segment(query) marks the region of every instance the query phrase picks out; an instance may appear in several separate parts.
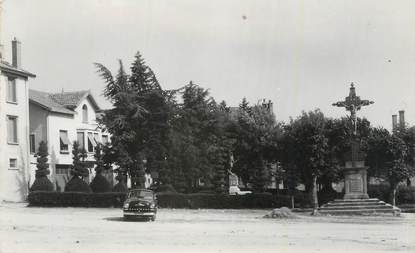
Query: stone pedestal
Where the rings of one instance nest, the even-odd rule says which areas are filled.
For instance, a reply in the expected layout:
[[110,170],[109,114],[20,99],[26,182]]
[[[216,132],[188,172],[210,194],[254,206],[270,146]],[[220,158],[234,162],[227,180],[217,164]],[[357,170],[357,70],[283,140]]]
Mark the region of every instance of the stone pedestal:
[[349,161],[351,162],[346,162],[346,166],[344,167],[343,172],[345,180],[345,192],[344,199],[368,199],[369,197],[367,193],[367,168],[369,167],[364,166],[364,161],[353,161],[355,162]]

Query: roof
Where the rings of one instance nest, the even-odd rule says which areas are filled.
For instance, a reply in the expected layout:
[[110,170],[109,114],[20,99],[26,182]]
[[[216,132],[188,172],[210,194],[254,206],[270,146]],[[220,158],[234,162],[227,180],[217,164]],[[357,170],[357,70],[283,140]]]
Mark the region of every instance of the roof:
[[50,94],[50,97],[56,102],[68,108],[73,109],[77,107],[81,102],[83,99],[88,97],[92,105],[96,111],[100,111],[101,110],[97,104],[90,91],[88,90],[83,90],[85,91],[65,92],[58,93],[52,94]]
[[44,92],[33,90],[29,90],[29,98],[30,102],[34,103],[40,106],[49,111],[72,115],[76,113],[75,112],[66,108],[60,104],[54,101],[50,96],[51,94]]
[[5,72],[8,73],[16,75],[27,79],[29,77],[36,77],[36,75],[29,72],[20,68],[17,68],[13,66],[7,62],[4,61],[0,61],[0,70]]
[[66,114],[70,114],[71,115],[75,114],[74,109],[81,103],[84,98],[88,98],[96,111],[100,111],[100,109],[92,95],[89,91],[64,92],[58,93],[50,93],[39,91],[33,90],[29,90],[29,96],[30,102],[34,103],[40,106],[49,111]]

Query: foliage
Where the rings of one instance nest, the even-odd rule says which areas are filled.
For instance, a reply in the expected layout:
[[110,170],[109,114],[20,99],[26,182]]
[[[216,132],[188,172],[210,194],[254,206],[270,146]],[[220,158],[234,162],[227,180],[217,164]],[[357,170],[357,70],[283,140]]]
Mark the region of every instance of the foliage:
[[90,187],[92,191],[97,193],[100,192],[108,192],[112,191],[111,186],[107,179],[101,174],[96,174],[93,180],[91,181],[90,186]]
[[102,175],[102,173],[106,168],[104,159],[103,150],[102,144],[97,144],[95,148],[94,156],[95,160],[95,171],[96,173],[94,179],[91,181],[90,186],[93,192],[110,192],[111,190],[111,186],[107,179]]
[[390,197],[389,199],[394,206],[395,204],[397,187],[399,183],[414,175],[415,175],[413,149],[415,145],[415,131],[409,130],[403,128],[391,134],[386,129],[380,128],[374,128],[369,136],[367,152],[368,156],[367,160],[370,167],[371,174],[377,177],[387,180],[390,186]]
[[[169,124],[171,109],[169,101],[170,95],[161,89],[153,71],[146,65],[140,53],[137,53],[134,61],[131,67],[131,73],[129,76],[125,71],[122,62],[119,62],[119,69],[115,78],[108,69],[101,64],[95,64],[101,76],[106,81],[106,86],[104,94],[113,104],[113,108],[106,111],[102,119],[102,122],[111,134],[111,145],[114,161],[119,167],[117,171],[123,176],[128,174],[131,178],[133,188],[137,188],[144,187],[144,170],[153,171],[164,171],[166,167],[167,148],[170,142],[169,136],[170,126]],[[165,174],[161,173],[161,176],[163,180]]]
[[87,193],[92,191],[88,184],[82,179],[76,176],[73,176],[66,184],[64,190],[66,192],[85,192]]
[[232,130],[234,135],[235,143],[233,147],[234,164],[233,171],[242,178],[242,182],[253,184],[255,191],[262,192],[265,188],[272,173],[276,173],[278,171],[272,171],[271,167],[274,163],[276,165],[279,158],[277,155],[278,145],[278,139],[281,134],[281,126],[276,123],[274,115],[269,104],[265,103],[250,106],[244,97],[240,104]]
[[256,209],[269,208],[273,208],[290,205],[290,198],[287,196],[277,196],[267,193],[257,193],[245,195],[232,195],[206,194],[197,193],[189,194],[160,193],[158,196],[158,203],[160,207],[167,208],[186,208],[197,209],[201,208],[224,209],[258,208]]
[[110,192],[104,193],[97,193],[75,192],[55,192],[38,191],[29,193],[28,198],[29,206],[52,207],[115,207],[121,207],[126,197],[126,193],[114,193]]
[[47,175],[49,175],[50,174],[48,161],[48,148],[46,142],[42,141],[39,144],[39,146],[38,151],[36,155],[37,157],[37,166],[36,164],[37,169],[35,173],[35,177],[36,177],[34,182],[30,189],[30,191],[52,191],[54,190],[54,186],[52,182],[48,179]]
[[173,127],[172,136],[172,143],[168,158],[168,162],[172,172],[172,183],[175,188],[179,190],[183,189],[188,192],[195,192],[201,179],[208,186],[214,185],[218,193],[223,193],[224,191],[226,172],[228,165],[232,140],[228,133],[227,129],[229,124],[229,113],[225,103],[218,105],[209,95],[208,91],[191,82],[186,85],[181,93],[183,103],[178,105],[176,115],[172,122]]
[[114,186],[112,190],[112,192],[124,192],[124,193],[128,192],[128,188],[124,180],[119,180],[119,182],[115,185]]
[[307,113],[303,112],[301,116],[294,120],[291,120],[290,124],[285,126],[285,130],[283,139],[282,164],[289,170],[293,170],[292,175],[306,186],[306,191],[309,192],[314,204],[315,210],[318,206],[317,193],[317,179],[323,175],[328,171],[332,164],[332,152],[329,146],[329,141],[327,135],[327,120],[321,111],[315,110]]
[[89,171],[87,167],[86,161],[87,155],[86,150],[82,148],[82,149],[79,148],[79,144],[75,141],[73,144],[73,148],[72,152],[73,156],[73,162],[72,166],[71,171],[72,178],[69,180],[65,186],[65,192],[91,192],[91,189],[87,183],[82,179],[89,175]]

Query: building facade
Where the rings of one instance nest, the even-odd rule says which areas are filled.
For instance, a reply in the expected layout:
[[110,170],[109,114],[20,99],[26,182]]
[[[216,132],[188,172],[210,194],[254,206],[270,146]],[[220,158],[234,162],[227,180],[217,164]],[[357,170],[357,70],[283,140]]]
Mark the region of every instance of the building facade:
[[[30,148],[31,172],[33,177],[36,169],[36,159],[35,155],[41,141],[45,141],[48,146],[50,170],[51,172],[50,179],[54,184],[57,191],[63,191],[66,184],[71,177],[70,170],[72,163],[72,152],[73,142],[77,141],[82,149],[84,147],[88,154],[87,161],[90,161],[90,179],[92,179],[94,171],[93,166],[95,146],[99,143],[107,143],[109,140],[109,135],[101,129],[97,122],[97,117],[99,117],[100,109],[90,91],[65,92],[57,93],[48,93],[34,90],[30,90],[29,93],[30,100],[29,104],[30,124],[30,131],[29,135],[30,143]],[[107,174],[108,179],[113,183],[112,173]]]
[[0,58],[0,201],[4,200],[9,201],[23,201],[26,197],[31,179],[29,169],[29,102],[29,79],[35,77],[35,75],[22,69],[21,62],[21,43],[15,39],[12,42],[12,65]]

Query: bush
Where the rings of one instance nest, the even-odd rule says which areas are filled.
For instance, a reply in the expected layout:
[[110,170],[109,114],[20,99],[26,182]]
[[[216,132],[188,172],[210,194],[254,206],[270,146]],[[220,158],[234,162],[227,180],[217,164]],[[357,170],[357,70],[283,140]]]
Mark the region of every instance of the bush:
[[[396,205],[407,204],[415,204],[415,187],[411,186],[401,185],[400,187],[399,185],[396,195]],[[390,196],[390,188],[388,184],[381,184],[379,185],[369,185],[368,189],[368,193],[371,198],[377,198],[381,200],[386,202],[390,202],[389,198]]]
[[54,191],[54,186],[52,182],[45,176],[43,177],[36,178],[30,189],[30,191]]
[[107,192],[111,192],[111,186],[107,179],[102,175],[100,174],[96,174],[96,175],[90,184],[90,188],[91,188],[93,192],[98,193]]
[[223,209],[231,209],[254,208],[274,208],[284,206],[286,206],[291,203],[291,198],[288,196],[277,196],[266,193],[262,193],[242,195],[236,195],[232,196],[228,195],[208,194],[203,194],[199,193],[193,194],[165,193],[160,193],[158,196],[158,203],[160,207],[169,208],[187,208],[196,209],[200,208]]
[[369,183],[368,188],[368,194],[370,198],[377,198],[383,201],[388,202],[389,202],[389,196],[390,188],[388,184],[370,185]]
[[165,185],[159,185],[155,190],[155,192],[159,192],[172,193],[177,193],[177,192],[171,184],[167,184]]
[[38,151],[36,155],[37,157],[37,166],[36,164],[37,169],[35,173],[35,177],[36,177],[34,182],[30,189],[30,191],[54,191],[54,186],[47,176],[48,175],[50,174],[48,161],[48,148],[46,142],[42,141],[39,144],[39,146]]
[[113,187],[112,192],[117,192],[124,193],[128,192],[128,188],[126,184],[122,179],[121,181],[120,181]]
[[29,206],[59,207],[121,207],[127,195],[123,193],[115,193],[111,192],[105,193],[94,193],[72,192],[55,192],[37,191],[33,191],[35,192],[30,192],[28,196]]
[[400,186],[398,189],[397,195],[396,198],[396,203],[400,205],[401,204],[415,204],[415,186]]
[[78,177],[77,176],[73,176],[67,183],[64,190],[66,191],[64,192],[84,192],[88,193],[91,192],[91,189],[87,183]]
[[[232,196],[228,195],[206,194],[191,194],[169,193],[160,193],[158,196],[158,206],[164,208],[187,208],[196,209],[200,208],[221,209],[231,209],[254,208],[262,209],[267,208],[275,208],[290,205],[290,196],[277,196],[265,193]],[[121,207],[127,194],[118,192],[98,193],[72,192],[57,192],[35,191],[29,193],[28,200],[30,206],[63,207]]]

